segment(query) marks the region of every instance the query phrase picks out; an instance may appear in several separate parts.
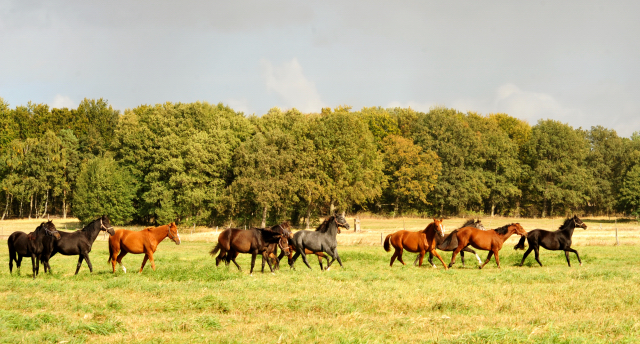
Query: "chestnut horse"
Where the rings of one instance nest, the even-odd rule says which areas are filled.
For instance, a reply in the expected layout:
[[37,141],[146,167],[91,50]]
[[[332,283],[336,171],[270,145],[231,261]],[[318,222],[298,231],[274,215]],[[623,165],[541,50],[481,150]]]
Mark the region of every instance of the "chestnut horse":
[[109,258],[108,262],[112,262],[112,270],[115,274],[116,261],[120,265],[126,274],[126,268],[122,263],[122,259],[127,253],[138,254],[145,254],[139,273],[142,272],[147,260],[150,260],[152,268],[155,272],[156,269],[153,255],[157,248],[158,244],[168,237],[178,245],[182,242],[178,233],[176,225],[172,222],[171,224],[155,227],[149,227],[139,231],[133,231],[122,229],[116,230],[114,235],[109,238]]
[[500,268],[500,265],[498,253],[502,247],[503,243],[514,233],[525,237],[527,233],[519,223],[513,223],[496,229],[484,231],[473,227],[465,227],[459,230],[456,234],[458,242],[458,247],[454,250],[449,267],[452,267],[455,262],[456,255],[466,247],[469,245],[477,249],[490,251],[484,263],[478,269],[482,269],[490,260],[493,254],[495,258],[498,268]]
[[388,235],[384,242],[384,248],[388,253],[390,250],[390,244],[396,249],[390,261],[390,266],[392,266],[396,258],[404,265],[406,265],[402,258],[403,250],[405,249],[410,252],[419,252],[419,266],[422,266],[424,256],[426,252],[434,255],[441,261],[445,269],[448,268],[441,256],[437,253],[436,248],[437,244],[436,239],[437,232],[444,236],[444,227],[441,220],[434,219],[424,230],[416,232],[412,232],[404,230],[399,231]]

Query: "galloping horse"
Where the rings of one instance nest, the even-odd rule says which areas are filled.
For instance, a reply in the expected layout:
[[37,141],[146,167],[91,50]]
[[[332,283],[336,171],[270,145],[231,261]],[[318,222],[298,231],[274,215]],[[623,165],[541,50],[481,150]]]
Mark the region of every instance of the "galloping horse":
[[[327,260],[327,265],[329,262],[329,258],[325,253],[321,252],[313,252],[308,249],[305,249],[305,254],[310,255],[308,254],[313,254],[317,256],[321,270],[324,270],[324,268],[322,260],[323,258]],[[290,253],[287,255],[290,268],[293,268],[293,262],[294,264],[293,256],[295,251],[295,247],[293,244],[293,240],[289,238],[289,249]],[[285,251],[281,251],[280,255],[277,257],[278,265],[279,263],[285,255]],[[337,234],[341,233],[339,227]]]
[[133,231],[122,229],[117,230],[109,239],[109,257],[108,262],[112,263],[112,272],[115,273],[116,262],[120,265],[126,274],[126,268],[122,263],[122,259],[127,253],[138,254],[145,254],[139,273],[142,272],[147,260],[150,260],[152,268],[155,272],[156,269],[153,255],[156,250],[159,243],[168,237],[179,246],[181,242],[176,226],[173,222],[169,224],[156,227],[149,227],[139,231]]
[[250,274],[252,274],[255,265],[255,261],[257,254],[261,254],[264,261],[265,257],[272,273],[273,267],[270,259],[266,257],[269,246],[274,243],[280,246],[281,250],[288,252],[287,240],[290,236],[291,232],[284,228],[275,225],[274,227],[280,227],[276,230],[257,228],[251,228],[246,230],[235,228],[229,228],[225,230],[219,235],[218,242],[214,248],[209,252],[213,256],[220,251],[220,253],[216,258],[216,267],[224,259],[227,265],[231,260],[240,271],[241,269],[235,259],[239,253],[248,253],[252,254]]
[[313,231],[302,230],[294,234],[293,242],[296,252],[292,259],[290,266],[297,260],[298,256],[302,256],[304,262],[309,269],[311,269],[306,256],[306,252],[309,251],[314,253],[319,252],[325,252],[333,258],[327,265],[327,270],[329,270],[332,263],[337,259],[341,267],[343,267],[342,262],[338,254],[337,247],[337,241],[336,237],[340,226],[348,230],[350,227],[345,218],[339,213],[328,218]]
[[75,274],[77,275],[84,259],[86,261],[91,273],[92,271],[92,265],[89,259],[89,253],[95,240],[101,231],[105,231],[112,235],[115,233],[107,215],[103,216],[91,222],[81,230],[69,233],[65,232],[60,232],[60,239],[55,241],[52,237],[47,237],[43,240],[44,250],[42,254],[42,260],[44,265],[45,271],[50,271],[49,259],[57,253],[64,255],[78,255],[79,257]]
[[453,253],[449,267],[453,266],[457,254],[468,245],[470,245],[477,249],[485,250],[489,251],[487,258],[483,264],[478,268],[482,269],[490,260],[493,254],[495,258],[498,268],[500,268],[500,265],[498,253],[504,243],[511,235],[515,233],[522,236],[526,236],[527,232],[522,227],[519,223],[514,223],[492,230],[485,231],[472,227],[465,227],[459,230],[456,234],[458,241],[458,246]]
[[388,253],[390,250],[390,243],[395,249],[395,251],[391,258],[390,266],[392,266],[396,258],[404,265],[406,265],[402,258],[403,250],[405,249],[410,252],[419,252],[419,266],[422,265],[424,256],[426,252],[435,255],[442,263],[446,271],[447,267],[441,256],[436,252],[436,233],[439,232],[443,237],[443,230],[442,219],[439,220],[435,219],[423,231],[413,232],[403,230],[390,234],[385,239],[384,244],[384,248]]
[[[474,227],[482,230],[486,230],[485,229],[480,220],[476,220],[470,219],[465,222],[461,227],[453,231],[448,235],[446,237],[440,234],[440,232],[436,232],[436,237],[437,249],[443,251],[453,251],[457,248],[458,244],[457,238],[456,234],[459,229],[466,227]],[[465,265],[464,252],[468,252],[474,254],[478,261],[478,264],[481,265],[482,261],[476,252],[472,249],[466,246],[460,253],[463,268]],[[430,252],[429,255],[428,262],[433,266],[431,267],[437,268],[433,262],[433,256]],[[418,265],[419,257],[419,253],[414,261],[414,265]]]
[[20,231],[16,231],[10,235],[7,241],[9,253],[9,263],[10,273],[12,273],[13,263],[14,259],[16,262],[16,267],[20,270],[22,257],[31,257],[32,261],[33,279],[39,272],[39,264],[44,247],[43,240],[45,236],[50,236],[60,240],[60,235],[51,220],[40,224],[35,230],[35,231],[28,234]]
[[572,243],[572,236],[575,228],[579,227],[586,230],[587,226],[576,215],[572,218],[567,218],[557,231],[549,231],[540,229],[536,229],[529,232],[527,236],[522,236],[519,242],[513,249],[524,249],[524,242],[526,238],[530,246],[523,256],[520,266],[522,266],[526,258],[532,250],[535,252],[535,258],[541,267],[542,265],[539,259],[539,245],[548,250],[564,250],[568,266],[571,267],[569,257],[569,252],[575,253],[580,264],[581,267],[582,264],[578,252],[570,247]]

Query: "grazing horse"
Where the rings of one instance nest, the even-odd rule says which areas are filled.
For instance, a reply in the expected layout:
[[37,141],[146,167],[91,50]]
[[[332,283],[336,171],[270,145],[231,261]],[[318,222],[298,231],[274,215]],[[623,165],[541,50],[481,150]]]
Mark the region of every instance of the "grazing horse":
[[[459,228],[453,231],[445,237],[440,232],[436,232],[436,237],[437,249],[444,251],[453,251],[458,247],[458,242],[456,234],[459,229],[466,227],[474,227],[482,230],[486,230],[485,229],[480,220],[469,219]],[[468,252],[474,254],[478,261],[479,265],[483,263],[475,251],[469,247],[465,247],[460,253],[463,268],[465,265],[464,252]],[[429,255],[428,262],[435,268],[437,267],[433,262],[433,256],[430,252]],[[417,255],[413,265],[418,265],[419,255]]]
[[412,232],[403,230],[390,234],[385,238],[384,245],[385,251],[390,252],[390,244],[394,247],[395,251],[391,258],[390,266],[392,266],[396,258],[404,265],[406,265],[402,258],[403,250],[405,249],[410,252],[419,252],[419,266],[422,265],[424,256],[426,252],[435,255],[442,263],[446,271],[447,267],[442,257],[436,252],[436,233],[439,232],[443,237],[443,227],[442,220],[435,219],[425,229],[417,232]]
[[12,273],[13,263],[14,259],[16,262],[16,267],[20,270],[22,257],[31,257],[32,261],[33,279],[39,272],[39,263],[44,247],[43,240],[45,236],[50,236],[59,239],[61,236],[51,221],[41,223],[34,232],[27,234],[23,232],[17,231],[11,234],[7,241],[9,253],[9,263],[10,273]]
[[114,234],[114,230],[110,223],[109,219],[105,214],[103,216],[91,222],[81,230],[69,233],[67,232],[60,232],[60,240],[54,240],[50,237],[45,237],[44,241],[45,249],[42,255],[42,260],[46,271],[51,271],[49,264],[49,259],[57,253],[64,255],[78,255],[79,257],[75,274],[77,275],[84,259],[86,261],[91,273],[93,271],[91,262],[89,258],[89,253],[95,240],[101,231],[105,231],[112,235]]
[[557,231],[549,231],[540,229],[536,229],[529,232],[527,236],[523,236],[514,248],[515,249],[524,249],[524,242],[526,238],[530,246],[523,256],[520,266],[522,266],[526,258],[532,250],[535,252],[535,258],[541,267],[542,265],[539,259],[539,245],[548,250],[561,250],[565,251],[566,260],[570,268],[569,252],[575,253],[580,264],[582,267],[582,263],[578,254],[578,252],[570,247],[572,243],[572,236],[575,228],[579,227],[586,230],[587,226],[576,215],[572,218],[567,218]]
[[143,272],[142,271],[148,259],[151,263],[152,269],[156,271],[155,263],[153,255],[156,250],[159,243],[168,237],[179,246],[181,242],[175,223],[173,222],[169,224],[156,227],[149,227],[139,231],[133,231],[122,229],[117,230],[109,239],[109,257],[108,262],[112,263],[112,272],[115,273],[116,262],[120,265],[126,274],[126,268],[122,263],[122,259],[127,253],[138,254],[145,254],[139,273]]
[[485,250],[489,251],[487,258],[483,264],[478,269],[482,269],[490,260],[493,254],[495,258],[498,268],[500,268],[500,265],[498,253],[502,247],[503,243],[514,233],[525,237],[527,233],[519,223],[513,223],[496,229],[484,231],[473,227],[465,227],[459,230],[456,234],[458,241],[458,246],[453,253],[449,267],[452,267],[455,262],[455,258],[458,253],[468,245],[470,245],[477,249]]
[[339,213],[328,218],[314,231],[301,230],[293,235],[293,245],[296,250],[296,254],[292,257],[291,268],[299,256],[302,256],[304,262],[309,269],[311,269],[307,259],[306,252],[309,251],[314,253],[319,252],[325,252],[333,258],[327,265],[327,270],[329,270],[332,263],[337,259],[341,267],[344,267],[337,251],[337,241],[336,237],[340,226],[348,230],[350,227],[345,218]]
[[[291,236],[291,232],[287,229],[278,226],[273,227],[280,227],[276,230],[257,228],[251,228],[246,230],[235,228],[229,228],[225,230],[219,235],[218,242],[214,248],[209,252],[213,256],[220,251],[220,253],[216,258],[216,267],[224,259],[226,264],[233,262],[240,271],[241,269],[235,259],[239,253],[248,253],[252,255],[250,274],[252,274],[255,265],[255,261],[257,254],[261,254],[264,260],[270,244],[277,244],[284,251],[288,251],[287,239]],[[270,258],[266,260],[272,273],[273,267]]]

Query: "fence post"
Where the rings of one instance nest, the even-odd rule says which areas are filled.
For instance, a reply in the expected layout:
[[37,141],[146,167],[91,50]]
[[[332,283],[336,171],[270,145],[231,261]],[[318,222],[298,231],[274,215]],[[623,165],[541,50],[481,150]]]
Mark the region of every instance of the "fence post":
[[383,235],[381,231],[380,236],[380,243],[383,244]]

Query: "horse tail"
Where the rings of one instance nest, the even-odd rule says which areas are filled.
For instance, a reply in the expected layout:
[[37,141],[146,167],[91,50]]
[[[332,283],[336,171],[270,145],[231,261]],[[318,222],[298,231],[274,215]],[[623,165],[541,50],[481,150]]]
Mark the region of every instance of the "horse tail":
[[12,236],[10,236],[8,242],[7,240],[9,255],[10,264],[14,259],[17,263],[17,257],[15,248]]
[[210,251],[210,255],[213,256],[215,256],[222,247],[220,243],[217,243],[215,247]]
[[514,250],[522,249],[522,251],[525,247],[524,245],[526,238],[527,240],[527,236],[522,235],[518,243],[514,248]]
[[390,234],[385,238],[384,243],[384,248],[386,252],[390,252],[390,238],[392,234]]

